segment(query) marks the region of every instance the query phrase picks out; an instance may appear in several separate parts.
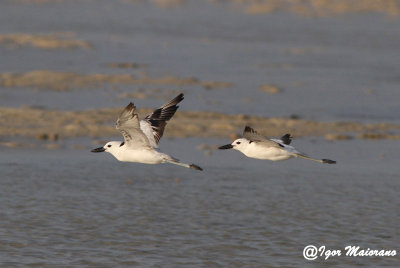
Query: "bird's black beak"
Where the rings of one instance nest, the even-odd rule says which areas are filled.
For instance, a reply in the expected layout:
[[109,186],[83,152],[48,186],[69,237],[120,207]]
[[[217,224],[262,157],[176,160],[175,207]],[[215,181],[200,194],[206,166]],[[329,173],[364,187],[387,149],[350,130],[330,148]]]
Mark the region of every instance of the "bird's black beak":
[[228,145],[224,145],[217,148],[219,149],[231,149],[234,147],[230,144],[226,144]]
[[105,148],[103,147],[98,147],[100,148],[96,148],[90,151],[96,153],[100,152],[104,152],[105,150]]

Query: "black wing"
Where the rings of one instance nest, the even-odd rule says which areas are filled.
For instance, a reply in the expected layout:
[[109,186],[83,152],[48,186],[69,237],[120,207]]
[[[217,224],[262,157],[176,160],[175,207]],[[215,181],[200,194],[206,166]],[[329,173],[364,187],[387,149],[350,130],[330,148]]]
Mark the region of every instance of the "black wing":
[[173,99],[159,108],[155,110],[144,118],[144,121],[148,122],[151,128],[152,134],[154,138],[155,143],[158,144],[160,139],[163,135],[164,130],[167,123],[173,116],[179,107],[180,106],[176,105],[184,99],[184,95],[181,93]]

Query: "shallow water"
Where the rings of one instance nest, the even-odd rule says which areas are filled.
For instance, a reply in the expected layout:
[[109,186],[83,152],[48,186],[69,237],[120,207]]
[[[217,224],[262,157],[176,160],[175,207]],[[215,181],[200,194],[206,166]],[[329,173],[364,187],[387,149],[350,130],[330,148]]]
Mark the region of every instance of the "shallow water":
[[[235,151],[214,151],[209,155],[195,147],[202,144],[224,145],[229,139],[164,139],[161,144],[162,151],[205,168],[203,173],[169,165],[152,166],[117,162],[111,155],[89,153],[91,140],[87,138],[62,140],[60,150],[46,150],[38,140],[36,148],[2,148],[0,155],[0,267],[294,267],[349,266],[399,267],[400,258],[332,257],[327,260],[306,261],[302,255],[303,248],[310,244],[336,250],[351,245],[374,249],[399,249],[400,239],[398,140],[351,140],[334,142],[308,137],[293,141],[296,147],[312,156],[337,159],[338,165],[324,165],[300,159],[274,163],[249,159]],[[231,88],[207,90],[199,86],[105,85],[98,88],[84,88],[63,92],[55,92],[23,88],[0,88],[0,106],[37,106],[70,110],[125,106],[129,100],[119,97],[124,93],[155,88],[181,90],[187,95],[180,109],[276,116],[297,115],[306,119],[372,122],[399,122],[400,97],[398,67],[400,60],[400,20],[375,14],[320,18],[304,18],[288,14],[250,15],[224,5],[194,1],[181,7],[169,9],[123,1],[65,1],[43,4],[17,4],[12,1],[0,1],[0,33],[30,33],[75,32],[77,38],[91,42],[96,49],[44,50],[29,47],[11,48],[0,45],[0,72],[26,72],[41,69],[82,73],[138,73],[145,70],[151,76],[196,77],[205,81],[227,81],[236,84]],[[106,65],[115,62],[139,63],[140,69],[112,69]],[[284,91],[273,96],[258,89],[262,84],[275,84]],[[159,107],[161,99],[140,99],[140,107]],[[4,140],[18,140],[12,136]],[[75,145],[88,148],[78,150]]]
[[[295,142],[298,148],[317,157],[330,157],[339,161],[337,165],[323,165],[301,159],[294,159],[283,162],[274,162],[251,160],[234,151],[216,151],[207,157],[203,151],[192,149],[191,145],[206,142],[199,139],[164,140],[162,147],[165,152],[176,151],[175,156],[202,166],[206,170],[199,172],[169,165],[150,166],[141,164],[127,164],[118,162],[108,154],[93,154],[88,151],[68,148],[53,151],[45,150],[41,151],[21,149],[6,150],[1,156],[2,187],[0,195],[1,219],[0,258],[3,266],[30,267],[78,266],[109,267],[263,267],[339,265],[348,267],[352,265],[397,266],[400,258],[332,257],[326,261],[307,262],[302,256],[304,246],[312,244],[333,249],[342,249],[348,245],[357,245],[366,248],[397,249],[400,241],[398,227],[400,198],[396,151],[389,141],[376,142],[362,141],[343,142],[327,143],[322,140],[301,139]],[[212,145],[224,144],[226,140],[206,140]],[[84,144],[88,141],[77,141]]]
[[[12,49],[0,45],[2,60],[0,72],[24,72],[44,69],[82,73],[137,73],[142,70],[155,77],[170,75],[181,77],[194,77],[207,81],[226,81],[236,84],[232,88],[208,90],[198,86],[162,86],[110,85],[97,89],[80,89],[56,96],[40,91],[33,94],[31,89],[1,89],[0,104],[8,106],[35,105],[64,109],[80,109],[100,107],[118,107],[126,105],[126,100],[118,97],[119,93],[135,91],[140,88],[180,89],[188,95],[181,109],[208,110],[237,114],[241,113],[268,116],[288,116],[294,114],[302,117],[319,120],[384,121],[398,122],[400,92],[397,68],[400,57],[400,19],[375,14],[342,16],[327,18],[306,18],[284,13],[264,15],[251,15],[227,5],[193,1],[181,7],[165,9],[148,4],[140,4],[124,1],[100,1],[64,1],[45,4],[12,4],[8,1],[0,3],[0,33],[35,33],[72,32],[76,34],[76,38],[88,41],[94,45],[94,50],[83,49],[50,51],[27,47]],[[142,66],[138,70],[109,68],[108,64],[114,62],[137,63]],[[284,91],[280,94],[273,95],[259,90],[262,84],[275,84]],[[159,100],[144,100],[144,105],[151,107],[159,104]]]

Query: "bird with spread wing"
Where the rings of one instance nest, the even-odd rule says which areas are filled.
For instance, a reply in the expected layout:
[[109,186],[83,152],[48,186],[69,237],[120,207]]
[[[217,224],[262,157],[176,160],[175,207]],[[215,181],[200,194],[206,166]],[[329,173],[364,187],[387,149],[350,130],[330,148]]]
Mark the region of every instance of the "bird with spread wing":
[[119,116],[117,120],[116,127],[124,138],[124,142],[116,141],[111,141],[107,143],[102,147],[91,150],[91,152],[107,152],[112,154],[117,160],[125,162],[135,162],[147,164],[154,164],[169,163],[197,170],[203,170],[199,166],[192,164],[181,163],[178,159],[157,150],[159,141],[163,135],[167,122],[171,119],[179,107],[177,104],[181,102],[184,98],[182,93],[173,99],[148,115],[143,120],[139,120],[134,103],[129,103]]

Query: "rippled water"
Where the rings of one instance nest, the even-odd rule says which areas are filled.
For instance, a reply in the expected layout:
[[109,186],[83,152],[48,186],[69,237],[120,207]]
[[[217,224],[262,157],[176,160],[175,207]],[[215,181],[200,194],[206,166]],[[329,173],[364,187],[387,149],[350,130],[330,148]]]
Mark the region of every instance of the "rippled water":
[[[91,42],[96,49],[90,50],[84,49],[47,51],[31,48],[10,49],[0,46],[0,52],[2,56],[1,72],[24,72],[44,69],[82,73],[137,73],[137,70],[118,70],[108,67],[108,63],[117,62],[139,63],[142,67],[138,71],[145,71],[156,77],[170,75],[181,77],[194,77],[207,81],[226,81],[236,84],[233,88],[210,90],[197,86],[158,86],[162,88],[183,90],[187,96],[182,109],[209,110],[236,114],[241,113],[268,116],[288,116],[293,114],[319,120],[398,121],[400,93],[398,67],[400,60],[400,20],[375,14],[342,16],[329,18],[307,18],[281,13],[265,15],[250,15],[229,6],[196,1],[184,6],[170,9],[158,8],[148,4],[137,4],[127,1],[64,1],[45,4],[11,4],[7,1],[0,3],[0,33],[33,33],[74,32],[77,38]],[[19,106],[29,100],[29,104],[62,109],[79,109],[103,107],[120,107],[126,105],[126,100],[117,97],[120,93],[136,91],[139,85],[113,85],[100,89],[84,89],[61,93],[34,92],[30,89],[2,89],[0,105]],[[282,94],[272,95],[258,90],[262,84],[275,84],[283,90]],[[159,105],[159,100],[145,100],[144,105],[151,107]],[[147,90],[155,86],[139,86]]]
[[[389,141],[376,142],[360,141],[327,143],[321,140],[300,139],[295,142],[298,147],[315,156],[329,156],[339,161],[337,165],[322,165],[301,159],[295,159],[276,163],[247,159],[237,152],[218,151],[209,156],[191,146],[205,142],[198,139],[164,140],[162,148],[167,152],[176,151],[175,156],[200,165],[206,170],[199,172],[169,165],[154,166],[120,163],[107,154],[93,154],[86,150],[66,149],[57,151],[7,150],[1,154],[0,222],[0,259],[3,267],[69,267],[73,266],[112,267],[279,267],[339,264],[341,268],[352,265],[397,266],[400,257],[374,258],[331,257],[328,261],[307,262],[302,256],[302,250],[307,244],[324,245],[328,248],[341,249],[348,245],[357,245],[367,248],[399,249],[399,228],[400,182],[398,178],[396,151]],[[206,140],[212,144],[224,144],[224,140]]]
[[[294,145],[312,156],[332,158],[338,161],[338,165],[322,165],[301,159],[294,159],[278,163],[248,159],[237,152],[218,151],[208,155],[194,148],[201,144],[223,145],[228,141],[217,139],[163,139],[161,150],[204,167],[203,173],[169,165],[151,166],[118,162],[109,155],[89,153],[91,139],[67,139],[59,150],[17,148],[0,148],[0,267],[294,267],[349,266],[399,267],[400,258],[333,257],[328,260],[305,261],[301,253],[307,244],[342,250],[349,244],[372,249],[399,249],[400,239],[398,141],[368,141],[356,140],[329,142],[322,139],[306,138],[294,140]],[[223,5],[192,3],[179,8],[164,9],[145,4],[101,0],[96,1],[65,1],[43,4],[16,4],[12,1],[1,1],[0,6],[0,33],[43,33],[72,31],[95,46],[94,50],[77,49],[49,51],[26,47],[11,49],[0,45],[0,72],[23,72],[44,69],[82,73],[130,73],[130,70],[118,70],[107,67],[109,62],[130,62],[142,64],[151,76],[170,75],[236,83],[233,88],[206,90],[198,86],[173,87],[163,86],[158,87],[185,91],[186,97],[181,109],[207,110],[238,114],[242,113],[269,116],[285,116],[295,114],[308,119],[374,122],[399,122],[399,74],[400,20],[373,14],[329,18],[303,18],[283,13],[253,16]],[[38,105],[49,108],[72,109],[119,107],[126,105],[127,100],[117,95],[137,90],[137,85],[118,85],[92,89],[80,89],[64,92],[37,91],[25,88],[0,88],[0,106]],[[273,95],[259,91],[259,85],[273,83],[284,89],[281,94]],[[141,99],[140,104],[145,107],[159,107],[161,100]],[[89,147],[85,150],[74,149],[76,144]]]

